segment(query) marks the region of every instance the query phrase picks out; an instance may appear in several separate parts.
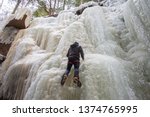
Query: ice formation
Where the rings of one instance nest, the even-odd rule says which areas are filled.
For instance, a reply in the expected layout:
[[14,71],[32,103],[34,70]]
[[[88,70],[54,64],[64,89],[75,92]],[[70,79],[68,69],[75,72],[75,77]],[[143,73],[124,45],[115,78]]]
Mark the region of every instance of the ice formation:
[[108,6],[117,6],[121,4],[126,2],[128,0],[100,0],[103,5]]
[[[150,29],[150,1],[146,0],[130,0],[123,5],[116,7],[104,7],[96,6],[85,9],[83,13],[79,16],[74,15],[72,12],[63,12],[56,18],[51,17],[47,18],[37,18],[33,20],[29,28],[19,31],[13,43],[5,61],[2,66],[1,80],[2,84],[0,92],[4,99],[150,99],[150,59],[150,49],[149,45]],[[66,54],[69,47],[74,41],[78,41],[83,48],[85,53],[85,61],[81,61],[80,72],[80,78],[83,85],[81,88],[63,87],[60,85],[61,77],[65,70],[67,62]]]
[[0,35],[1,35],[3,31],[6,26],[6,25],[10,23],[10,21],[15,20],[22,20],[26,14],[27,18],[26,16],[24,23],[25,27],[27,27],[31,24],[30,23],[32,16],[32,14],[30,10],[26,8],[21,8],[17,10],[15,14],[12,14],[6,17],[4,20],[0,21],[0,26],[1,24],[0,31]]

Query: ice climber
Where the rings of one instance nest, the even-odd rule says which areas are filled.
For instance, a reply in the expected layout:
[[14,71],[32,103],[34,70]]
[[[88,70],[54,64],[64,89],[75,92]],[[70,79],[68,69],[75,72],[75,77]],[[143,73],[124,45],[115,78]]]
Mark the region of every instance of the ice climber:
[[73,77],[74,83],[78,83],[77,84],[80,82],[79,79],[79,73],[80,59],[80,54],[82,58],[84,61],[84,53],[82,48],[79,44],[78,42],[74,42],[71,46],[70,44],[70,47],[66,56],[68,57],[67,69],[66,69],[65,73],[64,73],[61,81],[61,85],[62,85],[66,82],[65,81],[67,78],[70,72],[72,65],[74,65],[74,79]]

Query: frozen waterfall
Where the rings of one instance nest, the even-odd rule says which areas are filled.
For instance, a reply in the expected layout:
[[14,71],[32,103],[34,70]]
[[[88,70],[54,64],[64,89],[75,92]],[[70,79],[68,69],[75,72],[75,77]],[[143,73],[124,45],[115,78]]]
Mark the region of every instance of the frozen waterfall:
[[[5,99],[73,99],[77,100],[81,99],[85,100],[94,99],[150,99],[150,26],[150,0],[128,0],[130,1],[116,7],[103,7],[97,6],[86,8],[80,16],[76,16],[74,13],[68,11],[60,13],[58,17],[40,18],[35,18],[32,22],[29,28],[19,31],[12,45],[5,61],[2,65],[2,70],[0,76],[1,82],[0,95]],[[78,41],[83,48],[85,55],[85,60],[81,61],[80,70],[80,79],[83,84],[81,88],[74,88],[60,85],[61,77],[66,68],[67,62],[66,54],[69,47],[74,41]],[[73,75],[73,69],[70,74]]]

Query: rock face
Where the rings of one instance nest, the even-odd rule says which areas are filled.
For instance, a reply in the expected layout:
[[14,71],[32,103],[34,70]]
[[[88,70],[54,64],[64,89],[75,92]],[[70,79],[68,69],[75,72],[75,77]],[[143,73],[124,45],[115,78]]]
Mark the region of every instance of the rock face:
[[[5,20],[1,23],[0,32],[0,78],[2,75],[2,71],[3,71],[2,67],[2,63],[4,62],[9,51],[10,51],[10,54],[12,50],[10,48],[18,32],[22,31],[21,30],[22,28],[22,30],[27,28],[30,24],[30,23],[32,16],[31,12],[27,9],[20,9],[16,12],[17,13],[10,16]],[[8,98],[1,96],[0,97],[0,99],[8,99]],[[0,79],[0,88],[2,84],[1,78]],[[1,95],[2,92],[0,92],[0,95]]]
[[21,8],[23,9],[18,9],[16,13],[14,14],[12,14],[6,18],[6,19],[2,21],[0,29],[0,35],[2,33],[4,28],[7,27],[11,27],[9,26],[14,27],[20,29],[24,29],[28,27],[30,24],[30,20],[31,22],[32,15],[31,11],[25,8]]
[[30,24],[31,18],[32,18],[32,14],[31,11],[27,10],[29,9],[21,8],[23,9],[19,9],[15,14],[10,16],[8,19],[7,24],[6,22],[6,27],[7,27],[11,26],[19,29],[23,29],[27,28]]
[[9,22],[6,26],[6,27],[10,27],[11,26],[15,27],[19,29],[23,29],[27,28],[28,24],[26,27],[25,22],[25,21],[27,17],[27,15],[25,14],[22,19],[14,19]]
[[6,56],[8,52],[11,45],[12,44],[4,44],[0,43],[0,54]]
[[16,35],[20,29],[25,29],[29,26],[31,19],[32,15],[30,11],[27,9],[20,9],[16,12],[17,13],[10,16],[7,18],[6,18],[5,22],[4,20],[0,29],[0,54],[6,56],[7,56],[7,54],[9,50],[10,46],[11,48],[11,43],[13,42]]
[[[0,65],[6,58],[6,57],[0,54]],[[0,68],[0,70],[1,70],[1,69]]]
[[14,38],[19,30],[13,27],[6,27],[0,35],[0,54],[6,56],[8,52],[12,42],[13,42]]

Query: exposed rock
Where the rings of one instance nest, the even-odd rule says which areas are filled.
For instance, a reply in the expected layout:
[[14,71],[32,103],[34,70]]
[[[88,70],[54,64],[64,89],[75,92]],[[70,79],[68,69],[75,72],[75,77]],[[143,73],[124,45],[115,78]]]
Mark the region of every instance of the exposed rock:
[[1,32],[0,37],[0,43],[3,44],[11,44],[13,42],[14,38],[18,32],[19,30],[14,27],[8,27],[4,28],[5,29]]
[[57,17],[59,15],[57,14],[52,14],[54,15],[50,15],[50,17]]
[[15,19],[11,20],[6,26],[7,27],[11,26],[15,27],[19,29],[23,29],[27,28],[25,25],[25,21],[27,17],[27,15],[25,15],[24,14],[23,19],[18,19],[20,20]]
[[8,52],[12,42],[13,42],[14,39],[18,31],[19,30],[13,27],[6,27],[3,31],[2,33],[1,31],[0,38],[0,54],[6,56]]
[[5,56],[6,56],[8,52],[11,45],[12,44],[4,44],[0,43],[0,54],[4,55]]
[[[29,9],[21,8],[23,9],[19,9],[16,13],[11,15],[7,18],[1,23],[0,32],[0,54],[4,55],[5,56],[6,56],[8,52],[12,42],[13,42],[15,37],[19,30],[19,29],[23,29],[27,28],[30,24],[30,23],[32,16],[31,11],[27,10]],[[0,61],[0,62],[4,60],[3,59]]]
[[6,58],[6,57],[0,54],[0,65]]
[[75,14],[77,15],[81,15],[84,10],[89,7],[98,6],[98,3],[91,1],[92,2],[85,3],[80,5],[76,11]]
[[6,27],[11,26],[12,26],[19,29],[24,29],[28,27],[30,23],[32,16],[32,14],[30,10],[23,8],[24,9],[20,9],[15,13],[17,14],[12,15],[9,19],[8,17],[8,22],[6,26]]
[[5,20],[3,20],[0,24],[1,25],[0,30],[0,35],[1,33],[2,31],[3,33],[3,29],[7,26],[7,27],[10,26],[20,29],[24,29],[28,27],[30,25],[31,17],[32,19],[32,14],[30,10],[23,8],[22,9],[18,9],[16,13],[14,14],[12,14],[5,18]]

